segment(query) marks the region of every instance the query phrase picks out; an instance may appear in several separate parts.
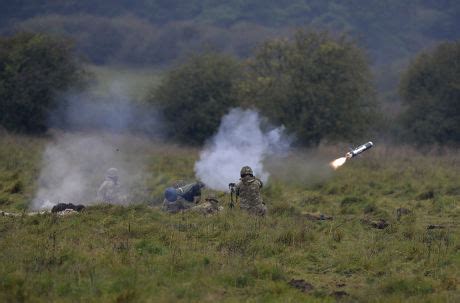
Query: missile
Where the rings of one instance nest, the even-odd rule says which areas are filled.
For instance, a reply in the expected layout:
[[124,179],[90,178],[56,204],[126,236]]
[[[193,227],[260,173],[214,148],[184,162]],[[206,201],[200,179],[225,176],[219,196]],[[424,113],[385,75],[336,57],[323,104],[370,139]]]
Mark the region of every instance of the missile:
[[370,141],[358,147],[353,149],[349,152],[346,154],[346,158],[349,159],[354,157],[369,149],[373,147],[373,143]]

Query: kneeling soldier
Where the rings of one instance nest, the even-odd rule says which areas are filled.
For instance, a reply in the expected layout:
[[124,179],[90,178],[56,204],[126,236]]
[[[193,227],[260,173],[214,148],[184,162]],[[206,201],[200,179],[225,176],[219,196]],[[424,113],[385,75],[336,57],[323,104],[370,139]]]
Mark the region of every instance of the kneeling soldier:
[[236,194],[239,198],[240,202],[240,208],[245,210],[252,214],[262,216],[266,215],[267,209],[265,205],[262,200],[261,193],[261,189],[263,185],[262,181],[254,176],[252,170],[249,166],[245,166],[241,169],[240,176],[241,176],[240,181],[236,186],[235,190]]

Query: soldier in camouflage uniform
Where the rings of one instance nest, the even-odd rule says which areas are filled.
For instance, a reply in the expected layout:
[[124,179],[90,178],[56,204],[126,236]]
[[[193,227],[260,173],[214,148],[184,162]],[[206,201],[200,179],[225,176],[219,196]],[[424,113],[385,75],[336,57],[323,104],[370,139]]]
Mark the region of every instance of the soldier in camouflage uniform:
[[241,170],[240,175],[241,176],[240,181],[236,186],[235,190],[236,194],[239,198],[240,202],[240,208],[245,210],[252,214],[260,216],[264,216],[268,210],[262,200],[260,190],[263,185],[262,181],[255,177],[254,177],[252,169],[248,166],[244,166]]
[[215,194],[210,194],[205,198],[205,202],[199,204],[190,209],[192,210],[191,211],[203,214],[203,215],[208,216],[212,215],[219,212],[223,210],[223,207],[219,205],[219,202]]
[[107,170],[105,181],[102,183],[97,192],[97,197],[98,201],[102,201],[102,202],[118,204],[123,202],[123,198],[121,194],[120,185],[118,179],[118,170],[115,168],[111,168]]
[[170,187],[165,190],[165,198],[163,204],[163,210],[170,213],[175,213],[188,210],[195,206],[201,199],[201,190],[205,185],[200,181],[192,183],[179,187]]

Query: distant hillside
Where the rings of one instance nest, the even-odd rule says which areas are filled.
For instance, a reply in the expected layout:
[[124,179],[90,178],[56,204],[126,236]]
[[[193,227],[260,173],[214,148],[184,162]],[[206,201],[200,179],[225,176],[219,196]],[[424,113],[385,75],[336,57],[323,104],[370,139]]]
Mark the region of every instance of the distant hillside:
[[382,52],[380,57],[385,58],[389,49],[397,53],[398,48],[401,53],[414,51],[434,40],[453,39],[459,38],[460,18],[460,2],[453,0],[411,0],[407,1],[391,0],[353,0],[349,1],[297,0],[276,1],[256,0],[243,1],[239,0],[199,0],[180,1],[176,0],[138,0],[130,1],[122,0],[98,1],[82,0],[78,1],[26,0],[24,1],[9,1],[1,6],[0,19],[3,26],[10,25],[26,19],[38,16],[52,14],[64,15],[87,14],[102,17],[111,17],[131,15],[144,19],[156,25],[179,21],[190,21],[228,27],[240,22],[249,22],[269,27],[304,26],[323,27],[343,31],[348,31],[363,38],[374,53]]
[[81,0],[54,1],[50,0],[24,0],[20,1],[7,1],[0,5],[0,31],[5,34],[20,30],[39,31],[70,35],[75,38],[79,50],[92,62],[98,64],[116,63],[144,65],[166,65],[193,52],[210,49],[232,53],[245,58],[257,44],[270,37],[289,35],[293,28],[303,26],[336,32],[348,32],[366,48],[376,69],[380,90],[394,89],[399,71],[415,53],[439,41],[460,39],[460,0],[351,0],[347,1],[333,0],[294,0],[278,1],[256,0],[191,0],[187,1],[171,0],[103,0],[99,1]]

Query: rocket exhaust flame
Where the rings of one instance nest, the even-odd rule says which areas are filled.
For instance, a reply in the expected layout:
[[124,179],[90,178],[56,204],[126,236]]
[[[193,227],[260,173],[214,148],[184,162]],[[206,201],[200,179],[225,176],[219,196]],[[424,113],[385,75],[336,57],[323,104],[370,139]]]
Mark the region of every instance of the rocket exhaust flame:
[[330,166],[335,170],[345,164],[347,160],[352,158],[373,147],[373,143],[370,141],[366,143],[356,148],[355,148],[346,154],[345,157],[342,157],[335,160],[330,163]]
[[338,169],[338,168],[344,164],[345,164],[345,163],[347,159],[347,157],[343,157],[339,158],[331,162],[330,165],[334,170]]

